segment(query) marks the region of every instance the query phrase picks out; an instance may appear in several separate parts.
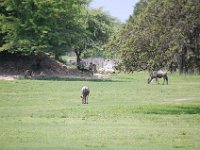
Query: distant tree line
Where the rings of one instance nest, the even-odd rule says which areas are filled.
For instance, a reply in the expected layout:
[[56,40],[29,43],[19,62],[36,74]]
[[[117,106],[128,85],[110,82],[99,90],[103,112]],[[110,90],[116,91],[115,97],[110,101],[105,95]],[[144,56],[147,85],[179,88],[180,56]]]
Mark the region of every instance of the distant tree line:
[[200,74],[200,8],[200,4],[199,0],[140,0],[135,7],[133,13],[128,20],[124,25],[122,29],[115,38],[113,38],[109,41],[108,48],[112,51],[118,53],[121,59],[119,65],[120,69],[130,72],[141,70],[157,70],[164,67],[168,67],[173,70],[173,67],[177,67],[180,73],[193,73],[195,72]]
[[126,23],[121,24],[112,17],[100,9],[93,9],[89,8],[90,0],[8,0],[0,2],[0,52],[12,53],[16,53],[24,55],[36,55],[41,52],[54,54],[57,59],[66,52],[73,51],[77,57],[77,66],[80,70],[82,57],[97,56],[102,56],[117,57],[118,62],[118,69],[130,72],[145,70],[151,71],[160,69],[164,67],[168,67],[172,70],[178,68],[180,73],[200,73],[200,5],[199,0],[140,0],[136,5],[132,14]]

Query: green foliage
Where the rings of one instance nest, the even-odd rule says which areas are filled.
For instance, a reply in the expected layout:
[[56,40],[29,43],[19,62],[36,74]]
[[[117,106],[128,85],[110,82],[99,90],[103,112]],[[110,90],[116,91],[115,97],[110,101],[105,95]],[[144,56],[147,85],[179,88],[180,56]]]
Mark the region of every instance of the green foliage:
[[81,43],[76,45],[78,48],[79,46],[79,52],[83,52],[83,56],[85,57],[94,56],[100,56],[104,55],[103,46],[104,44],[108,42],[109,37],[111,36],[114,31],[113,30],[117,23],[116,22],[114,18],[109,15],[105,12],[100,9],[88,9],[87,19],[86,24],[85,31],[81,31],[86,34],[81,38],[80,37],[79,43]]
[[28,54],[32,53],[36,51],[44,51],[53,52],[56,56],[61,54],[72,46],[72,39],[76,39],[78,34],[76,31],[80,26],[82,16],[81,15],[82,11],[84,11],[87,1],[77,0],[42,0],[44,1],[37,0],[23,1],[25,0],[12,1],[8,0],[0,3],[1,10],[0,21],[0,33],[1,41],[3,41],[1,45],[0,51],[8,51],[12,53],[17,52]]
[[[175,1],[167,0],[162,1],[158,0],[141,0],[136,6],[133,14],[128,21],[124,26],[119,38],[120,39],[118,45],[121,52],[122,62],[121,66],[125,66],[125,70],[132,71],[142,70],[146,69],[151,70],[155,70],[171,65],[172,63],[178,63],[178,65],[180,72],[187,72],[189,71],[194,72],[195,70],[200,73],[200,68],[198,64],[200,63],[199,56],[200,58],[200,27],[199,29],[200,23],[199,13],[200,11],[200,4],[198,0],[191,1],[189,0],[179,0]],[[176,55],[176,62],[175,62],[174,58]]]
[[91,39],[94,41],[98,42],[99,44],[103,44],[107,42],[108,39],[110,34],[113,32],[113,28],[112,28],[115,23],[115,20],[111,16],[104,12],[100,9],[90,9],[89,12],[88,21],[88,25],[87,30],[91,32]]

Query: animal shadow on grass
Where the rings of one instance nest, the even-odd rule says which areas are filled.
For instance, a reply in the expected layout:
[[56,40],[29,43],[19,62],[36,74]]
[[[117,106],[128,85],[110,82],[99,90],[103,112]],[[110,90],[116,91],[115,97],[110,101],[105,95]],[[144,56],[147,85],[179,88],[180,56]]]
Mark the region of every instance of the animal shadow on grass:
[[109,79],[104,79],[90,78],[71,78],[65,77],[67,78],[63,77],[62,78],[60,77],[41,77],[43,78],[38,77],[36,78],[31,78],[31,80],[43,80],[58,81],[84,81],[99,82],[126,82],[124,81],[120,81]]
[[[108,78],[98,79],[100,78],[86,77],[87,78],[83,77],[74,77],[76,78],[70,77],[63,77],[49,76],[49,77],[47,76],[45,77],[36,77],[28,78],[28,80],[42,80],[57,81],[84,81],[99,82],[131,82],[127,80],[128,81],[124,80],[117,80]],[[27,81],[27,78],[21,77],[17,78],[21,80],[22,80],[26,79]]]
[[160,114],[173,115],[188,114],[200,114],[200,106],[198,105],[192,105],[188,104],[190,105],[167,105],[153,106],[149,108],[146,109],[146,111],[145,109],[143,113],[148,114]]

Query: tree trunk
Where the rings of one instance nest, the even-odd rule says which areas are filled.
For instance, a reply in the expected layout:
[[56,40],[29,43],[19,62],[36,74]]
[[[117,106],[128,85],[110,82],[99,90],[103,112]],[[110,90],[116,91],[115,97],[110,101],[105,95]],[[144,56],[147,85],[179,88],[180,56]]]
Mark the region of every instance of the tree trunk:
[[81,70],[81,65],[82,67],[81,62],[81,56],[80,58],[81,54],[81,49],[77,49],[79,48],[75,49],[76,58],[77,62],[77,69]]
[[77,67],[80,71],[81,67],[81,61],[80,54],[78,53],[76,54],[77,58]]
[[182,54],[180,55],[181,59],[180,57],[181,60],[179,65],[180,65],[179,73],[182,74],[187,73],[188,72],[187,63],[187,59],[186,61],[187,57],[186,59],[187,52],[187,48],[185,46],[182,51]]

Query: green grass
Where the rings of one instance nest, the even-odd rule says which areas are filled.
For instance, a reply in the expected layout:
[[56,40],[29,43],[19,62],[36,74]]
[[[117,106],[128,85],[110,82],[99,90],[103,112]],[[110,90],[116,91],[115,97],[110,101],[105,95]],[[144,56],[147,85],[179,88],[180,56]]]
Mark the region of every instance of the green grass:
[[[134,150],[177,150],[200,150],[200,76],[181,76],[177,74],[169,74],[169,85],[155,84],[147,85],[147,73],[141,72],[133,75],[122,74],[110,76],[111,80],[88,80],[68,79],[62,80],[54,78],[50,80],[28,80],[0,81],[0,149],[6,150],[13,149],[60,149],[91,150],[95,149],[106,150]],[[91,90],[91,94],[89,98],[89,105],[81,105],[80,90],[83,85],[88,85]]]

